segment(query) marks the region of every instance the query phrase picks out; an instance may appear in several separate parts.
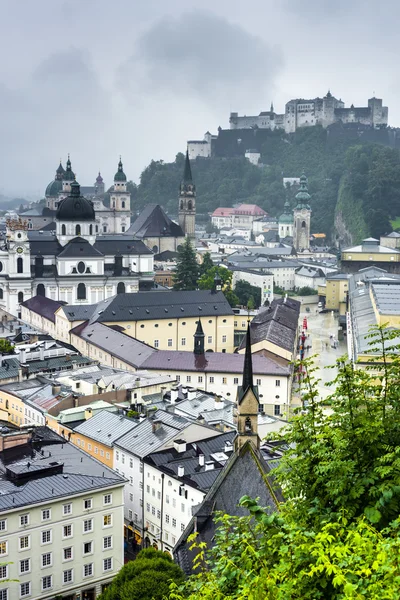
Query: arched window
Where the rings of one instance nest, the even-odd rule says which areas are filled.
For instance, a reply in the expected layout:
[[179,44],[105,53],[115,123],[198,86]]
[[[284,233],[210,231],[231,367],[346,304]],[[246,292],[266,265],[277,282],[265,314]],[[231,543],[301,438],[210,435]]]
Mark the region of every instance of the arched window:
[[302,221],[301,227],[304,228],[306,227],[306,222],[304,221]]
[[0,273],[3,269],[3,264],[0,260]]
[[23,260],[20,256],[17,260],[17,273],[23,273]]
[[19,292],[18,295],[18,303],[21,304],[24,300],[23,292]]
[[83,261],[79,261],[81,262],[78,262],[77,269],[80,274],[82,274],[84,273],[86,269],[85,268],[85,263]]
[[84,283],[80,283],[78,284],[77,293],[77,299],[80,300],[85,300],[86,298],[86,287]]
[[29,230],[33,229],[33,224],[34,223],[30,222],[28,224],[28,229],[31,229]]
[[249,432],[248,433],[252,432],[252,428],[251,421],[250,417],[247,417],[245,421],[245,432]]
[[75,230],[75,235],[80,236],[81,234],[81,227],[78,223],[78,225],[76,225]]
[[103,233],[107,233],[107,225],[103,225]]
[[0,300],[3,300],[3,289],[0,288]]
[[152,248],[152,250],[154,253],[158,253],[158,246],[156,245],[155,244]]
[[36,294],[39,296],[45,297],[45,288],[43,284],[38,284],[37,287]]
[[124,282],[119,282],[117,288],[117,294],[120,294],[125,293],[125,286]]
[[121,231],[123,234],[126,230],[125,225],[122,225],[121,227]]
[[66,227],[64,223],[61,228],[61,233],[62,235],[66,235]]
[[180,204],[180,210],[183,210],[183,201],[181,201]]
[[122,201],[121,204],[121,206],[124,210],[125,208],[125,201]]
[[89,235],[92,235],[93,233],[93,226],[94,225],[90,224],[89,229]]
[[192,202],[190,199],[188,202],[188,210],[192,210],[193,206]]
[[98,225],[97,224],[95,229],[96,233],[98,233],[99,229]]

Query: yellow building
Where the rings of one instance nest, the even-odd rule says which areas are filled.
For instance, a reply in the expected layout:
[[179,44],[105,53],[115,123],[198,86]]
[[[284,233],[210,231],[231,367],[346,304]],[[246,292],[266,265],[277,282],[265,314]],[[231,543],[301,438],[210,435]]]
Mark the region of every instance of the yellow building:
[[326,276],[325,297],[326,297],[325,306],[326,309],[338,311],[340,315],[345,315],[347,308],[348,281],[350,276],[346,273],[341,273],[337,274],[329,274]]
[[346,273],[354,273],[364,268],[374,265],[380,266],[390,272],[400,273],[400,251],[394,248],[382,246],[378,240],[374,238],[368,238],[363,240],[361,244],[353,247],[344,249],[341,254],[341,270]]

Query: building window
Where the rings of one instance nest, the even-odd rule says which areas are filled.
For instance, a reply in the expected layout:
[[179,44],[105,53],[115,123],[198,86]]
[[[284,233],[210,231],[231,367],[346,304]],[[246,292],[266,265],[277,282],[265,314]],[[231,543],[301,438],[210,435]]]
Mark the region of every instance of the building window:
[[46,530],[41,532],[41,536],[42,544],[44,544],[51,543],[52,539],[52,530]]
[[214,383],[214,377],[212,376],[209,377],[209,382],[212,383]]
[[72,513],[72,504],[70,503],[63,505],[63,515],[68,515]]
[[176,525],[177,523],[175,518],[173,518],[172,521],[172,525],[175,529],[176,527]]
[[112,525],[112,515],[110,514],[106,514],[108,515],[103,515],[103,525],[104,527],[108,527]]
[[25,582],[21,584],[20,585],[20,597],[23,598],[30,595],[31,586],[31,582]]
[[274,405],[274,415],[276,416],[280,416],[280,412],[281,408],[280,405]]
[[36,293],[38,296],[45,297],[45,286],[42,284],[38,284],[37,286]]
[[42,567],[44,567],[51,566],[52,562],[52,554],[51,552],[47,552],[49,553],[42,554]]
[[84,509],[91,509],[92,507],[92,498],[89,498],[84,500]]
[[81,234],[81,227],[78,223],[75,228],[75,234],[76,236],[80,236]]
[[227,339],[227,337],[228,336],[224,335],[222,337],[222,343],[226,343]]
[[73,569],[70,569],[63,571],[63,583],[65,584],[73,582]]
[[51,510],[49,509],[45,509],[43,510],[42,511],[42,520],[50,520],[51,518]]
[[73,556],[72,547],[67,547],[63,549],[63,557],[64,561],[71,560]]
[[112,494],[105,494],[103,498],[103,503],[104,505],[111,504],[112,502]]
[[226,377],[222,377],[222,384],[227,384],[227,378]]
[[77,293],[77,299],[80,300],[85,300],[86,298],[86,287],[84,283],[80,283],[78,284]]
[[29,558],[27,559],[20,560],[19,569],[20,574],[30,572],[30,560]]
[[180,379],[180,375],[176,375],[176,379],[177,383],[179,383],[181,378]]
[[212,342],[212,336],[208,336],[207,340],[210,345]]
[[198,376],[198,383],[202,383],[203,381],[203,376]]
[[181,338],[181,345],[184,346],[186,345],[186,338]]
[[107,571],[112,570],[112,559],[111,557],[109,558],[103,559],[103,571]]
[[125,293],[125,286],[124,282],[119,282],[117,286],[117,294],[120,294]]
[[0,556],[3,556],[7,554],[8,552],[8,543],[7,541],[4,541],[0,542]]
[[0,531],[6,531],[7,529],[7,519],[1,519],[0,522]]
[[3,589],[1,590],[0,591],[0,600],[8,600],[8,589]]
[[42,578],[42,590],[52,589],[52,575],[49,575]]
[[63,538],[73,537],[72,536],[72,525],[70,524],[63,526]]
[[29,549],[30,547],[30,536],[24,536],[19,538],[19,546],[20,550]]
[[90,554],[93,552],[93,542],[91,541],[83,544],[83,555]]
[[154,346],[157,350],[159,347],[159,340],[157,339],[155,340],[154,341]]
[[20,526],[25,526],[29,524],[29,514],[22,514],[24,515],[20,515]]
[[275,384],[277,386],[275,387],[280,387],[281,381],[280,380],[276,380]]
[[64,223],[61,228],[61,235],[65,236],[66,234],[66,227]]
[[83,520],[83,532],[86,533],[92,531],[93,531],[93,519]]
[[256,379],[256,385],[261,386],[261,379]]
[[112,547],[112,536],[107,536],[103,538],[103,548],[104,550],[113,548]]
[[90,564],[85,564],[83,567],[83,577],[88,577],[93,575],[93,563],[88,563]]
[[186,380],[189,384],[191,381],[191,376],[189,375],[187,375]]
[[6,579],[8,576],[8,567],[7,565],[4,565],[0,566],[0,580],[2,579]]
[[23,260],[20,256],[17,260],[17,273],[21,274],[22,272],[23,274]]
[[236,376],[233,381],[234,385],[238,385],[239,381],[239,380]]
[[83,261],[79,261],[77,265],[77,269],[80,274],[81,274],[85,273],[86,267],[85,268],[85,263]]
[[168,347],[172,347],[173,343],[173,340],[172,339],[168,339]]

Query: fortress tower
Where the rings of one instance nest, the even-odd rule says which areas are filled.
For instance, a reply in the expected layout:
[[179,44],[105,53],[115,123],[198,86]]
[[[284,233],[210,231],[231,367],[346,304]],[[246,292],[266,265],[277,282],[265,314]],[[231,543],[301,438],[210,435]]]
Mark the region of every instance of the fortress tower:
[[183,179],[180,186],[179,201],[179,224],[184,232],[185,236],[194,237],[195,235],[196,198],[196,189],[193,182],[189,157],[188,150],[187,150],[186,155]]
[[311,208],[309,202],[311,198],[308,192],[307,179],[303,171],[303,173],[300,179],[300,189],[296,196],[296,205],[293,212],[294,220],[293,243],[296,251],[298,252],[309,248],[310,242],[310,230]]

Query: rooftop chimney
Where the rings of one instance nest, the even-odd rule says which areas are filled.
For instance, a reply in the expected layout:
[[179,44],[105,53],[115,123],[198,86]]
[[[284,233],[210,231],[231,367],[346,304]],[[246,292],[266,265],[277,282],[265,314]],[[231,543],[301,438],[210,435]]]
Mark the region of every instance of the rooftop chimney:
[[204,454],[200,454],[198,458],[199,458],[199,466],[204,466],[205,462],[205,458]]
[[52,386],[52,392],[53,396],[57,396],[61,391],[61,385],[55,382]]
[[187,396],[188,400],[193,400],[195,399],[197,394],[197,390],[193,388],[188,388],[188,391]]
[[227,440],[225,443],[224,450],[224,452],[229,452],[233,450],[233,446],[232,442]]
[[214,462],[212,461],[208,461],[206,462],[205,463],[205,471],[215,470],[214,469]]
[[214,409],[216,410],[223,409],[224,407],[224,402],[220,397],[216,396],[215,398],[214,405]]
[[178,399],[178,388],[172,388],[170,392],[170,396],[171,404],[174,404]]
[[179,465],[178,468],[178,477],[183,477],[184,475],[184,467],[183,465]]
[[43,361],[45,357],[44,351],[44,347],[42,344],[39,348],[39,358],[42,362]]
[[20,364],[25,364],[26,362],[26,353],[25,349],[21,349],[19,353],[19,356]]
[[178,439],[174,440],[174,448],[178,453],[182,453],[186,451],[186,447],[187,445],[185,440],[181,439]]
[[161,428],[162,424],[161,420],[160,420],[157,419],[152,421],[152,433],[154,433],[158,431]]

